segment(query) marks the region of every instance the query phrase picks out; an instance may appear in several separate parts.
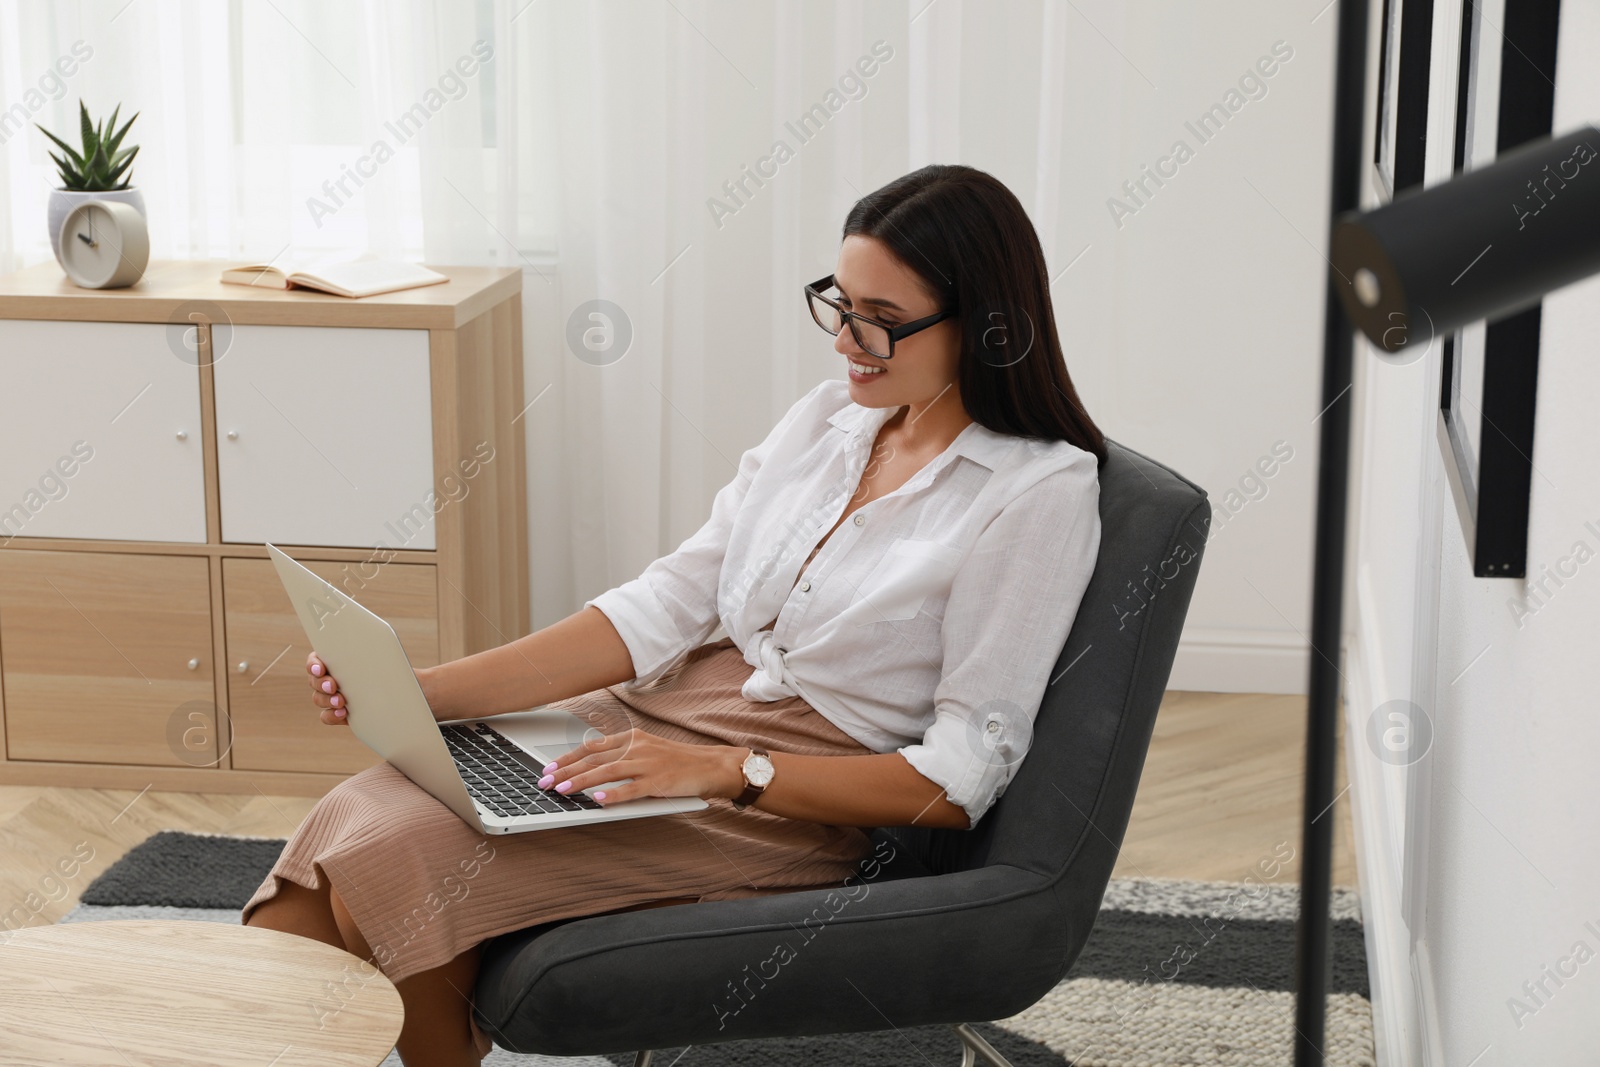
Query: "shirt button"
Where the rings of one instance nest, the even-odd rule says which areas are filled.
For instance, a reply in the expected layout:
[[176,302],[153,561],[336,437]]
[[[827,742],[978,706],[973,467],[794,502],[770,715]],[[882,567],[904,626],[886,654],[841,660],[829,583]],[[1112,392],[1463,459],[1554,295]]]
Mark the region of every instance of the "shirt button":
[[865,521],[864,516],[857,514],[854,518],[854,524],[858,526],[864,525]]
[[805,592],[809,591],[810,587],[809,581],[805,581],[800,584],[800,591]]

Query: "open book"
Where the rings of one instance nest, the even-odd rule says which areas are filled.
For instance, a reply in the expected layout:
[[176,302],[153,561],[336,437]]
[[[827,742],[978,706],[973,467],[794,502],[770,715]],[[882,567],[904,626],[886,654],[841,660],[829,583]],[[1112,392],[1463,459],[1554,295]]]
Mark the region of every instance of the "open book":
[[449,281],[446,276],[419,265],[379,259],[369,252],[360,255],[309,260],[298,263],[277,261],[229,268],[221,273],[221,282],[278,289],[307,288],[351,298],[357,298]]

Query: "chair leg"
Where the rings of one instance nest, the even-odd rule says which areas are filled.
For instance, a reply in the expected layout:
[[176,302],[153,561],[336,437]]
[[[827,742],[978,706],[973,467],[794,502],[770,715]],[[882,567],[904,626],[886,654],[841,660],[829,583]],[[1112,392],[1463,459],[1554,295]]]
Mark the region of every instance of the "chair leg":
[[979,1056],[990,1067],[1013,1067],[1010,1061],[967,1024],[956,1024],[953,1028],[963,1045],[963,1058],[961,1067],[974,1067]]
[[653,1059],[653,1050],[641,1050],[636,1052],[634,1067],[650,1067]]

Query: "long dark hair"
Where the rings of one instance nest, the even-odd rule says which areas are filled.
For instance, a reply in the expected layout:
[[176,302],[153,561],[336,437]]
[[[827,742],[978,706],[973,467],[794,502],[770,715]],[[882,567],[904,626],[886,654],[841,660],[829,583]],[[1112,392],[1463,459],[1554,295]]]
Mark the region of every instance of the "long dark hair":
[[971,418],[992,431],[1020,436],[1065,441],[1094,454],[1102,465],[1107,455],[1103,434],[1086,413],[1068,373],[1054,321],[1045,262],[1036,231],[1017,198],[996,177],[970,166],[932,164],[903,176],[859,199],[843,225],[843,236],[860,235],[880,241],[923,281],[942,307],[958,307],[963,335],[957,378],[962,402]]

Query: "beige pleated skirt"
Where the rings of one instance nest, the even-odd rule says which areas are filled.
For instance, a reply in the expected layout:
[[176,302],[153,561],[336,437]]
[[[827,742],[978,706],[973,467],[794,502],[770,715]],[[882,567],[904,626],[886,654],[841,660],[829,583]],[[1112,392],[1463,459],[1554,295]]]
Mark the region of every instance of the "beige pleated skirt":
[[[347,778],[319,800],[294,833],[268,875],[242,910],[242,922],[286,880],[311,889],[331,881],[367,941],[381,970],[393,981],[437,967],[489,938],[547,921],[606,912],[658,900],[686,898],[702,901],[748,897],[840,884],[873,849],[866,831],[780,817],[753,807],[738,812],[727,799],[713,799],[700,811],[507,835],[484,835],[385,762]],[[605,688],[550,705],[570,711],[607,734],[633,728],[689,744],[761,745],[775,752],[853,756],[871,752],[796,696],[766,703],[746,701],[739,691],[752,670],[729,638],[690,651],[660,679],[639,689]],[[491,1046],[473,1022],[480,1053]]]

